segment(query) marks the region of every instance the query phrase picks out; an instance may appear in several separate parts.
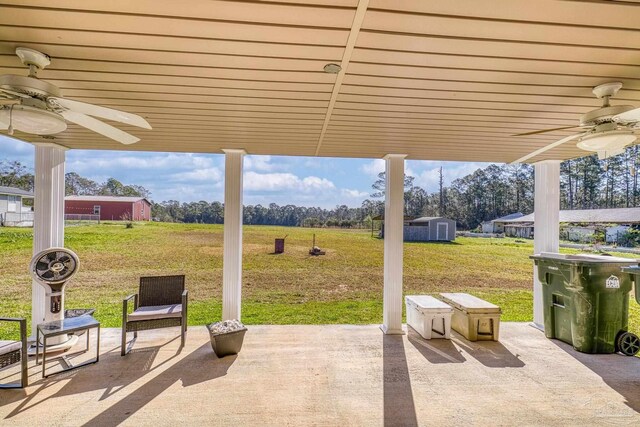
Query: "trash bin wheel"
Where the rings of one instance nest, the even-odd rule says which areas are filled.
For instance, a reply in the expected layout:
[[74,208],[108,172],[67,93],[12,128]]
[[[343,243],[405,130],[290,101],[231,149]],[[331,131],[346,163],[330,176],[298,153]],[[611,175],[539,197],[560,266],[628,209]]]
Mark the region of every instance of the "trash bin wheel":
[[637,354],[640,350],[640,338],[634,334],[629,332],[621,332],[616,341],[618,351],[628,356],[633,356]]

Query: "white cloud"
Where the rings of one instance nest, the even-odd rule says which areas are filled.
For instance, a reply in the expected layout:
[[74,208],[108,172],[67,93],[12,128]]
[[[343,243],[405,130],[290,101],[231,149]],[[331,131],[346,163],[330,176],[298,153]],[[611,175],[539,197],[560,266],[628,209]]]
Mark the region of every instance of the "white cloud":
[[210,155],[202,155],[175,153],[166,154],[160,153],[136,153],[132,155],[111,152],[79,151],[70,151],[67,160],[67,169],[89,177],[99,174],[113,176],[134,174],[143,170],[145,176],[153,177],[158,173],[171,174],[199,170],[203,169],[210,170],[216,169],[216,158]]
[[209,167],[211,168],[196,169],[184,172],[175,173],[170,176],[170,180],[178,182],[192,182],[192,181],[216,183],[222,179],[222,172],[219,168],[213,167]]
[[291,173],[266,173],[262,174],[257,172],[249,171],[244,174],[243,183],[245,191],[268,191],[272,192],[285,191],[295,191],[307,193],[313,191],[317,192],[335,189],[335,185],[327,179],[314,176],[309,176],[301,179],[301,178]]
[[217,190],[210,185],[200,184],[193,185],[191,184],[178,184],[174,183],[161,189],[162,195],[161,197],[152,197],[154,201],[159,202],[161,201],[176,200],[180,202],[187,202],[204,200],[209,202],[214,201],[223,201],[223,193],[219,190]]
[[479,162],[473,163],[445,162],[427,161],[412,161],[411,164],[415,169],[414,171],[407,167],[407,174],[415,177],[414,184],[423,188],[429,192],[434,192],[438,191],[439,183],[439,170],[442,165],[443,169],[443,175],[444,185],[448,185],[453,181],[472,173],[476,170],[488,166],[488,164]]
[[[333,158],[268,156],[248,155],[245,159],[245,204],[262,203],[294,204],[308,206],[332,207],[342,204],[356,206],[369,196],[369,186],[385,168],[385,161],[381,159],[337,159]],[[224,155],[193,153],[160,153],[109,151],[72,150],[67,153],[66,172],[76,172],[97,182],[104,182],[108,177],[113,177],[124,183],[141,185],[151,191],[153,200],[177,200],[181,202],[223,200],[224,176]],[[415,183],[434,193],[438,188],[438,168],[443,165],[445,185],[480,168],[486,167],[489,163],[468,163],[407,160],[406,165],[406,174],[416,177]],[[16,160],[23,162],[28,168],[33,168],[33,145],[0,135],[0,159],[11,161]]]
[[[361,166],[361,171],[373,178],[377,179],[380,172],[384,172],[386,168],[386,163],[384,159],[375,159]],[[405,162],[405,175],[415,176],[415,172],[411,168],[407,162]]]
[[326,190],[330,190],[335,189],[335,185],[330,181],[326,179],[313,176],[308,176],[310,177],[305,177],[302,181],[302,191],[311,191]]
[[361,171],[370,176],[376,178],[379,173],[385,171],[385,159],[375,159],[361,166]]
[[274,170],[279,169],[278,165],[271,163],[272,158],[268,155],[251,155],[245,157],[244,162],[244,168],[247,170],[253,170],[265,172],[270,172]]
[[361,191],[354,189],[348,189],[344,188],[340,190],[343,197],[345,197],[355,199],[364,199],[369,197],[369,193],[367,192]]
[[411,175],[415,177],[414,184],[424,189],[428,192],[434,192],[438,190],[439,182],[439,168],[434,169],[426,170],[420,172],[419,174]]

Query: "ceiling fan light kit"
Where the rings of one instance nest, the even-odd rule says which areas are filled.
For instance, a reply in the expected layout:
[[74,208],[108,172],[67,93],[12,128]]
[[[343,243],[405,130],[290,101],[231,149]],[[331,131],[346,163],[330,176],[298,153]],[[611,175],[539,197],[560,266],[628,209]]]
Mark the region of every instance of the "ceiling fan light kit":
[[601,134],[587,135],[581,138],[577,144],[578,148],[582,149],[586,151],[597,152],[600,159],[604,159],[624,152],[625,147],[636,141],[637,137],[631,132],[622,130],[621,131],[615,130],[613,131],[609,131]]
[[151,129],[149,123],[142,117],[134,114],[64,98],[58,87],[37,77],[38,71],[51,64],[51,59],[48,55],[29,48],[17,47],[16,54],[25,66],[29,67],[29,76],[9,75],[0,75],[0,129],[7,129],[11,135],[14,129],[26,133],[37,135],[53,135],[67,130],[67,121],[124,144],[132,144],[140,139],[94,117],[96,117],[146,129]]
[[41,135],[50,135],[59,133],[67,129],[67,125],[63,117],[56,113],[49,111],[22,105],[14,105],[8,108],[0,110],[0,122],[10,125],[15,129],[27,133]]

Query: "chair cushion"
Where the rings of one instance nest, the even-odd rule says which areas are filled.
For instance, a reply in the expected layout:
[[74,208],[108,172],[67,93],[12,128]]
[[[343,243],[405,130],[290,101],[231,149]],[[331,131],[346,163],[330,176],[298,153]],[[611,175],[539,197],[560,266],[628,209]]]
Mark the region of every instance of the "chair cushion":
[[173,305],[150,306],[146,306],[140,307],[127,316],[129,321],[155,320],[159,319],[181,317],[182,315],[182,304],[171,304]]
[[22,345],[23,344],[19,341],[14,341],[0,340],[0,355],[3,355],[21,349]]

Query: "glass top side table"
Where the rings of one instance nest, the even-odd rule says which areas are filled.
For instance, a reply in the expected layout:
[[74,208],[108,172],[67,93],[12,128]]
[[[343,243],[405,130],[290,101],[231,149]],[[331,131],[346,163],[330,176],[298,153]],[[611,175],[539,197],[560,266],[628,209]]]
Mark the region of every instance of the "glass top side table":
[[[78,317],[70,318],[39,324],[37,325],[36,348],[36,365],[40,364],[39,362],[40,348],[40,336],[42,336],[42,377],[45,378],[51,375],[67,371],[98,362],[99,358],[100,330],[100,324],[96,319],[89,315],[84,315]],[[48,375],[46,373],[47,339],[57,336],[70,334],[75,332],[86,331],[87,339],[85,352],[89,350],[90,329],[97,329],[96,350],[96,354],[95,358],[76,365],[72,365],[65,355],[59,356],[67,367],[61,370]]]

